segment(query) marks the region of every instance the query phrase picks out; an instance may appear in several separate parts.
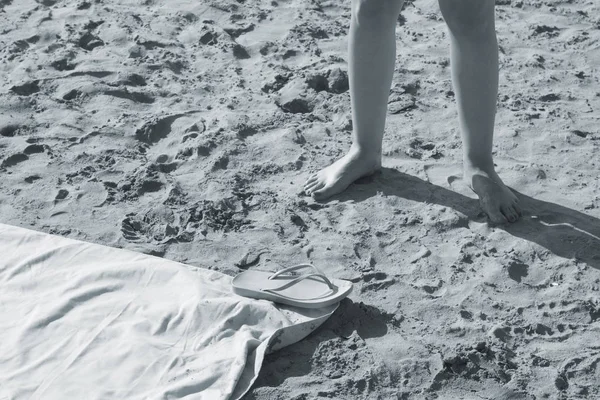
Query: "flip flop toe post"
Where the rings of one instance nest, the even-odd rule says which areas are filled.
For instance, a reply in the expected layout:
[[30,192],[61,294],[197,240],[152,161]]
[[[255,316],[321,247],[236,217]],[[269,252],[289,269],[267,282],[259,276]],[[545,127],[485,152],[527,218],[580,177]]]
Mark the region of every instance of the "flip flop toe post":
[[[311,264],[302,264],[286,268],[275,273],[262,271],[246,271],[239,274],[232,281],[233,291],[239,295],[252,298],[269,300],[275,302],[305,308],[318,308],[327,306],[337,303],[347,296],[352,291],[352,283],[348,281],[328,278],[324,274]],[[294,271],[302,269],[310,269],[308,273],[300,274]]]

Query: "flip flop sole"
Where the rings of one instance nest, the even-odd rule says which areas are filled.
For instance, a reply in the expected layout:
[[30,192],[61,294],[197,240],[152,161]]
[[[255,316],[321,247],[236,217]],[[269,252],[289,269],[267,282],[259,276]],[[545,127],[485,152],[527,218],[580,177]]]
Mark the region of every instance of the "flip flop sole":
[[274,289],[298,277],[298,275],[293,276],[279,277],[276,279],[268,279],[274,272],[256,271],[245,271],[236,276],[232,281],[232,285],[234,293],[246,297],[269,300],[275,302],[303,308],[319,308],[331,305],[340,301],[347,296],[352,290],[352,282],[330,278],[330,280],[335,287],[331,290],[326,283],[317,277],[310,277],[300,281],[290,287],[275,293],[262,290],[263,289]]

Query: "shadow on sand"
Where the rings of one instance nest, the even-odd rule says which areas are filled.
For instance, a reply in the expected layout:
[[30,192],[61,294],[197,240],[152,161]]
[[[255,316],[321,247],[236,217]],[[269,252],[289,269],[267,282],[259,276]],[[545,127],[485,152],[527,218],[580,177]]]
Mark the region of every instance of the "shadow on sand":
[[[514,236],[539,244],[558,256],[583,262],[600,270],[600,220],[596,218],[554,203],[538,200],[513,190],[520,200],[524,215],[517,223],[498,225],[494,226]],[[367,179],[368,184],[354,185],[341,194],[333,198],[342,201],[346,200],[363,201],[380,193],[389,196],[395,196],[419,202],[432,203],[452,208],[475,221],[482,222],[486,220],[479,206],[478,200],[470,198],[446,188],[425,181],[421,179],[390,168],[383,168],[381,172]]]
[[[523,211],[523,217],[516,223],[495,226],[512,235],[541,245],[557,256],[582,261],[595,268],[600,270],[600,220],[596,218],[560,205],[535,199],[513,190],[519,198]],[[383,314],[374,307],[344,299],[339,308],[329,320],[303,340],[268,356],[254,387],[277,387],[288,377],[308,375],[312,369],[311,365],[321,343],[335,338],[348,337],[355,329],[361,338],[384,336],[387,332],[387,324],[394,324],[393,316]],[[470,198],[456,192],[389,168],[383,168],[381,172],[363,180],[357,185],[353,185],[344,192],[328,200],[351,201],[359,202],[381,193],[388,196],[395,196],[419,202],[432,203],[452,208],[474,221],[483,222],[487,219],[481,210],[478,200]],[[255,396],[251,392],[242,399],[247,400],[256,400]]]
[[[290,377],[303,376],[310,374],[313,369],[313,363],[324,362],[331,363],[328,359],[335,350],[335,344],[331,347],[320,347],[332,339],[343,342],[355,332],[363,339],[386,336],[388,329],[388,324],[394,325],[400,323],[393,314],[384,313],[374,307],[361,303],[355,303],[347,298],[340,302],[339,307],[332,316],[313,332],[302,340],[266,356],[262,368],[252,388],[263,387],[277,387]],[[259,400],[251,391],[241,398],[247,400]],[[338,346],[346,346],[337,341]]]

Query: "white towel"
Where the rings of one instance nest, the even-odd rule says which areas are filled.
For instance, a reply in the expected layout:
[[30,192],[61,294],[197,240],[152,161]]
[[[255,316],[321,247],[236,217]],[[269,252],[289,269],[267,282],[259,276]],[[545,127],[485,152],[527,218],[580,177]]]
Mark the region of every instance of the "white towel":
[[302,339],[327,319],[338,306],[315,310],[304,310],[238,296],[231,292],[231,277],[217,272],[190,266],[156,257],[0,224],[0,400],[17,399],[128,399],[238,399],[245,394],[257,377],[265,354]]

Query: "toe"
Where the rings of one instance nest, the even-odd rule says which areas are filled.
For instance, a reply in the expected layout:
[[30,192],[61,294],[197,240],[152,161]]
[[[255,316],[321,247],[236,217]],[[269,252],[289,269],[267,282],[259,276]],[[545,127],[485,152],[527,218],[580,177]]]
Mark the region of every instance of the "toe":
[[317,185],[321,184],[321,181],[317,180],[315,180],[310,183],[305,185],[305,190],[313,190]]
[[480,198],[480,205],[483,210],[487,215],[492,222],[496,224],[507,223],[507,218],[503,214],[497,204],[488,200],[487,198]]
[[316,186],[316,182],[314,182],[310,184],[304,186],[304,191],[308,193],[309,192],[311,191],[314,186]]
[[487,212],[489,217],[492,222],[500,224],[502,223],[506,223],[508,221],[506,216],[498,209],[493,209]]
[[313,198],[317,199],[318,200],[326,198],[328,196],[326,195],[327,189],[325,188],[320,188],[319,190],[315,190],[312,194]]
[[313,174],[306,180],[305,185],[309,184],[317,180],[318,177],[317,174]]
[[503,215],[508,222],[515,222],[517,219],[517,217],[513,210],[511,206],[501,207],[501,211]]
[[517,204],[513,204],[513,206],[512,206],[518,216],[521,217],[523,214],[522,209],[518,203]]
[[318,199],[316,200],[324,199],[332,195],[332,193],[336,193],[334,191],[334,187],[323,184],[324,185],[321,185],[313,191],[313,198]]
[[310,191],[310,194],[314,194],[315,191],[317,191],[325,186],[326,185],[322,182],[320,181],[316,181],[308,190],[309,193]]
[[507,210],[508,215],[508,219],[511,223],[515,222],[519,219],[518,215],[512,206],[509,206]]
[[521,215],[520,211],[519,211],[517,206],[513,205],[511,208],[512,211],[514,216],[515,221],[519,219],[521,216]]

